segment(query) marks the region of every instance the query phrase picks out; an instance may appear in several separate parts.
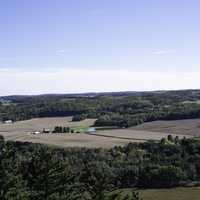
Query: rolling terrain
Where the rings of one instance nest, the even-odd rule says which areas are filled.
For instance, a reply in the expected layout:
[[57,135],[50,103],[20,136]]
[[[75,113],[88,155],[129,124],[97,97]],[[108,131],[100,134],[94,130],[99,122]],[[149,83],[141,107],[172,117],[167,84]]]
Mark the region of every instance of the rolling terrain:
[[[87,147],[91,148],[96,147],[110,148],[115,146],[124,145],[130,142],[143,142],[147,140],[159,140],[164,137],[167,137],[168,133],[167,131],[165,132],[160,131],[160,132],[149,129],[141,130],[136,130],[133,128],[123,129],[103,130],[99,130],[92,134],[77,133],[69,134],[40,134],[34,135],[29,133],[36,131],[41,131],[45,128],[48,129],[53,130],[55,126],[67,126],[71,127],[92,126],[96,119],[88,119],[78,122],[72,122],[72,117],[47,117],[45,118],[37,118],[29,120],[21,121],[16,122],[12,124],[0,124],[0,135],[4,136],[6,140],[20,141],[24,141],[36,143],[42,143],[50,145],[55,145],[63,147]],[[181,137],[189,137],[186,133],[182,134],[177,134]],[[138,127],[135,128],[138,129]]]

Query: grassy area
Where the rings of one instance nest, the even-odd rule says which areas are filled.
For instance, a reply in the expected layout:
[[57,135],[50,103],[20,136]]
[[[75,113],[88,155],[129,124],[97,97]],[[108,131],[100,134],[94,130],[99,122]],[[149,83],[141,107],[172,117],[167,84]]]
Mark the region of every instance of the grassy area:
[[141,196],[143,200],[199,200],[200,198],[200,188],[196,187],[192,187],[194,188],[182,188],[164,189],[156,189],[144,190],[140,191]]
[[76,133],[84,133],[88,130],[89,126],[73,126],[75,127],[70,127],[70,129],[74,131]]

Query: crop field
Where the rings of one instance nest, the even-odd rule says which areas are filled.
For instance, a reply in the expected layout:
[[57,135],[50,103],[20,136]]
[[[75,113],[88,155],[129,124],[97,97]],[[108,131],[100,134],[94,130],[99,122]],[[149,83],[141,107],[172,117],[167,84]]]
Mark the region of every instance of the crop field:
[[141,196],[143,199],[144,200],[199,200],[200,198],[200,188],[196,187],[197,188],[193,187],[195,188],[182,188],[164,189],[153,189],[140,191],[141,195]]
[[[78,122],[72,122],[72,117],[53,117],[51,118],[37,118],[29,120],[16,122],[12,124],[0,124],[0,135],[4,136],[6,140],[23,141],[38,143],[42,143],[52,145],[56,145],[64,147],[100,147],[109,148],[118,145],[124,145],[130,142],[143,142],[150,139],[155,140],[159,140],[163,137],[167,137],[167,133],[149,131],[145,130],[121,129],[105,130],[99,130],[92,134],[77,133],[67,134],[40,134],[34,135],[29,133],[36,131],[41,131],[45,128],[48,129],[53,130],[55,126],[67,126],[79,129],[80,127],[85,128],[83,127],[88,127],[93,125],[96,119],[88,119]],[[188,135],[180,135],[180,137],[186,136]]]
[[174,134],[179,135],[183,134],[195,136],[200,136],[200,119],[186,119],[188,120],[183,120],[165,121],[160,121],[148,122],[137,126],[132,128],[134,130],[139,130],[157,132],[161,132],[170,134]]
[[14,139],[15,133],[17,134],[16,137],[20,132],[21,134],[25,133],[25,134],[36,131],[42,131],[44,127],[45,128],[48,129],[53,130],[55,126],[61,126],[80,127],[87,127],[93,125],[95,121],[95,119],[89,119],[78,122],[72,122],[72,117],[48,117],[46,118],[37,118],[29,120],[21,121],[16,122],[12,124],[0,124],[0,134],[5,134],[5,137],[6,135],[8,139],[10,137]]
[[[100,136],[109,137],[117,138],[126,139],[130,141],[134,140],[138,141],[155,140],[159,140],[163,138],[164,136],[165,138],[169,135],[168,134],[160,132],[155,132],[144,130],[135,130],[128,128],[130,129],[117,129],[109,130],[99,131],[93,134],[94,135]],[[188,135],[180,135],[179,134],[180,138],[186,136],[184,137],[188,137]],[[175,136],[177,135],[173,134],[171,135]]]

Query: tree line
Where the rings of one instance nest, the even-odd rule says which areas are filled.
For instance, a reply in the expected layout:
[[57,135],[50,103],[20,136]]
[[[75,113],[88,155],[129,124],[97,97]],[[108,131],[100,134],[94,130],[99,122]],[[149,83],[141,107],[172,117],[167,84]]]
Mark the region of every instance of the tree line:
[[45,145],[22,142],[17,142],[5,141],[3,137],[0,137],[0,199],[5,200],[73,200],[77,199],[88,200],[109,200],[120,199],[121,191],[125,188],[131,191],[128,196],[125,195],[124,199],[136,200],[141,199],[135,189],[144,188],[168,188],[180,186],[195,185],[200,185],[200,141],[192,139],[180,139],[169,136],[159,142],[150,141],[145,143],[131,143],[123,147],[117,146],[111,149],[63,148],[50,147]]
[[146,122],[158,120],[174,120],[183,119],[200,118],[200,105],[198,102],[200,99],[200,91],[187,90],[189,91],[148,92],[146,93],[128,93],[120,94],[122,93],[98,95],[93,97],[84,96],[82,97],[79,96],[71,97],[63,95],[53,96],[44,95],[38,96],[22,96],[4,97],[2,101],[8,100],[9,104],[4,104],[0,102],[0,121],[11,120],[16,121],[29,119],[37,117],[71,116],[73,116],[73,121],[79,121],[88,118],[97,118],[95,126],[111,126],[124,127],[124,128],[137,125]]

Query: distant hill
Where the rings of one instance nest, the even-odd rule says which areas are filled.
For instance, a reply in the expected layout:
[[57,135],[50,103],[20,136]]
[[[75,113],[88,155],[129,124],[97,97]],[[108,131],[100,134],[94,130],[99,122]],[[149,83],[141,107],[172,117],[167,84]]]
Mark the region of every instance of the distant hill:
[[78,119],[82,119],[82,114],[86,118],[97,118],[95,126],[107,126],[128,127],[137,125],[146,122],[160,120],[172,120],[187,119],[200,118],[200,90],[178,90],[174,91],[142,91],[138,92],[136,91],[114,92],[88,93],[70,94],[52,94],[30,95],[16,95],[0,97],[0,121],[11,120],[15,121],[29,119],[36,117],[76,116]]
[[67,98],[82,97],[91,97],[110,96],[139,96],[154,95],[158,94],[163,95],[183,95],[196,96],[200,97],[200,90],[188,89],[186,90],[168,90],[150,91],[128,91],[110,92],[99,92],[81,93],[76,93],[58,94],[48,94],[30,95],[14,95],[4,96],[0,96],[0,99],[9,100],[23,100],[29,98],[47,97],[52,98],[62,98],[69,97]]

